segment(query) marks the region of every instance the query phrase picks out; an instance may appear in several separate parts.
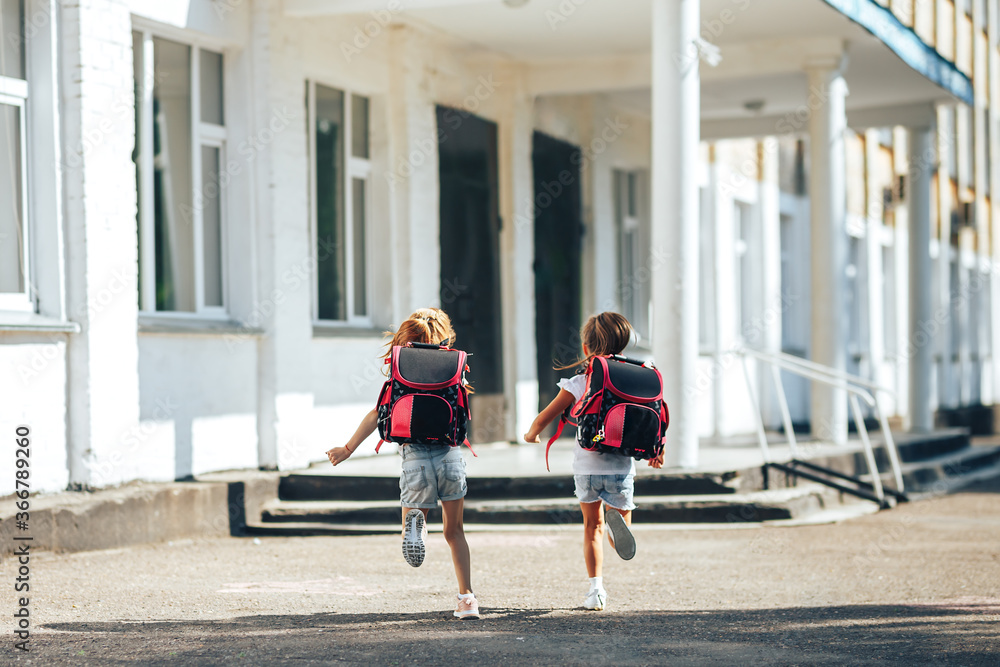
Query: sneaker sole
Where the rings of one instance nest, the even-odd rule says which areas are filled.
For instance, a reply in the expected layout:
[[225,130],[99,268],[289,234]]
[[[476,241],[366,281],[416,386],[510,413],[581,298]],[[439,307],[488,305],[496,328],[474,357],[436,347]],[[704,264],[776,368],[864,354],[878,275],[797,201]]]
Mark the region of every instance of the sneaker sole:
[[605,514],[605,521],[613,539],[615,549],[619,556],[624,560],[630,560],[635,556],[636,548],[635,540],[623,518],[619,512],[613,509],[609,509]]
[[402,546],[402,553],[407,563],[413,567],[418,567],[422,564],[425,554],[425,548],[422,537],[425,520],[423,514],[420,510],[411,510],[406,516],[404,535]]
[[476,620],[480,619],[480,614],[477,612],[463,612],[461,613],[456,611],[452,614],[457,618],[464,620]]

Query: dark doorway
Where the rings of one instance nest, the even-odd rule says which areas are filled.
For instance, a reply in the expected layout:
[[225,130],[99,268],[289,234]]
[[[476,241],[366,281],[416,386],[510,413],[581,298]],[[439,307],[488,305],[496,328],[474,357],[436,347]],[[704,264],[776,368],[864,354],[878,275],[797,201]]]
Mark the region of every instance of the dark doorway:
[[581,353],[578,331],[581,324],[581,251],[582,231],[580,165],[581,161],[580,148],[535,131],[533,139],[533,157],[535,218],[534,231],[535,255],[536,337],[540,408],[548,404],[557,393],[556,382],[573,371],[556,371],[552,367],[575,361]]
[[479,442],[504,439],[504,419],[500,272],[499,213],[497,159],[497,128],[495,124],[466,112],[439,106],[437,112],[439,139],[441,289],[440,294],[442,308],[450,315],[458,337],[458,346],[471,353],[469,378],[474,387],[472,440]]

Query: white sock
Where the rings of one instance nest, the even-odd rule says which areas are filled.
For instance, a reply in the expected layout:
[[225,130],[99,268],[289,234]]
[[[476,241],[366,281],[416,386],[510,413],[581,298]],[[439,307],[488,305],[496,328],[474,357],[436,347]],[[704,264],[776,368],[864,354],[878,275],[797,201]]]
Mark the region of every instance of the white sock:
[[475,598],[474,593],[464,594],[459,593],[461,594],[458,594],[458,598],[460,599]]
[[603,577],[599,576],[590,578],[591,586],[591,590],[603,588]]

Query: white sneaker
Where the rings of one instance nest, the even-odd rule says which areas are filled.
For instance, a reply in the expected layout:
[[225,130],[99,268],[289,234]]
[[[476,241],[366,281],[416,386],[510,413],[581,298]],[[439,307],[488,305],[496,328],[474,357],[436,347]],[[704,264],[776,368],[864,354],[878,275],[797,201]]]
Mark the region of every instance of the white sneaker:
[[606,604],[607,598],[606,590],[602,587],[597,588],[592,588],[586,597],[583,605],[585,609],[598,611],[603,610]]
[[454,616],[463,620],[480,619],[480,614],[477,601],[473,594],[466,597],[458,596],[458,601],[456,610]]
[[404,558],[408,564],[414,567],[418,567],[422,564],[425,554],[424,541],[426,537],[426,528],[424,514],[420,509],[412,509],[406,514],[402,550]]

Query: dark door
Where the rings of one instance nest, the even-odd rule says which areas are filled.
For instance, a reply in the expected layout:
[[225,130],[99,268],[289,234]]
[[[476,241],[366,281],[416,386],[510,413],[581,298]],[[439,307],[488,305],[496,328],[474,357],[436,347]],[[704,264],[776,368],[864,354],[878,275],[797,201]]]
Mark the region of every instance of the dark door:
[[534,231],[535,259],[536,337],[540,408],[548,404],[557,393],[556,381],[574,371],[556,371],[553,367],[575,361],[581,353],[579,334],[581,322],[581,241],[582,237],[580,151],[578,147],[535,131],[533,141],[533,155],[535,219]]
[[499,218],[497,159],[497,128],[495,124],[466,112],[438,106],[440,199],[441,305],[451,318],[458,337],[458,346],[472,354],[469,377],[475,390],[471,439],[476,442],[504,439],[501,319]]

